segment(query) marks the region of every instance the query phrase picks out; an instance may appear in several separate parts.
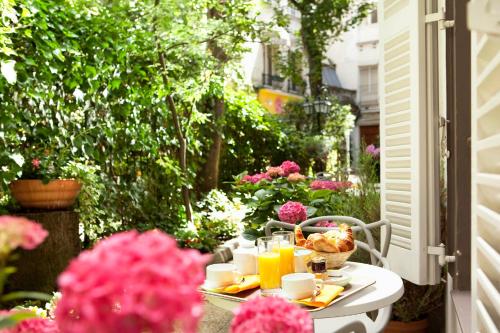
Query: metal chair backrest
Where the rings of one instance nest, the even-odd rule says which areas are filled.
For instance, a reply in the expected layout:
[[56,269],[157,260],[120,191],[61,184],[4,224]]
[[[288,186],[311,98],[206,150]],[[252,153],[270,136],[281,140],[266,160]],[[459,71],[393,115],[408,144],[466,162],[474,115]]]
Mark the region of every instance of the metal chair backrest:
[[[362,231],[365,234],[368,244],[357,240],[355,240],[356,246],[370,253],[371,264],[389,269],[389,265],[386,259],[391,236],[391,224],[386,220],[382,220],[367,224],[360,220],[359,219],[347,216],[322,216],[308,219],[300,223],[299,225],[304,232],[318,232],[322,233],[334,229],[339,229],[336,227],[318,227],[314,226],[317,222],[326,221],[340,223],[346,223],[351,225],[353,232],[358,232]],[[266,236],[270,236],[272,233],[272,228],[279,228],[287,230],[294,230],[295,225],[289,223],[272,220],[266,224],[265,229]],[[385,233],[384,242],[381,247],[380,253],[376,248],[371,230],[379,227],[385,227],[380,229]]]

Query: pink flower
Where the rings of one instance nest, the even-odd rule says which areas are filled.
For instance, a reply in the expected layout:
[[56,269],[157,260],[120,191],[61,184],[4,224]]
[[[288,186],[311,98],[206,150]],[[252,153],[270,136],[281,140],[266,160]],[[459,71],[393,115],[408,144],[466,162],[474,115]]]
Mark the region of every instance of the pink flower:
[[312,320],[307,311],[279,297],[259,297],[250,300],[239,306],[235,311],[235,315],[231,323],[230,333],[313,333],[313,329]]
[[31,250],[35,248],[44,241],[48,234],[48,232],[39,224],[22,217],[6,216],[0,216],[0,252],[9,252],[19,247],[27,250]]
[[305,176],[299,173],[291,173],[287,178],[288,181],[291,182],[298,182],[303,181],[307,178]]
[[194,333],[202,314],[203,300],[201,295],[197,290],[204,280],[204,266],[208,258],[199,254],[197,250],[184,250],[177,247],[175,239],[160,231],[154,230],[140,234],[136,231],[117,233],[100,242],[91,250],[82,252],[59,277],[58,283],[62,296],[57,305],[56,312],[56,320],[62,332],[83,333],[89,332],[98,333],[111,332],[130,333],[145,332],[156,333],[173,331],[174,327],[183,332]]
[[316,227],[337,227],[337,225],[336,223],[325,220],[324,221],[320,221],[315,224]]
[[351,187],[352,183],[348,181],[346,182],[335,181],[325,180],[316,180],[312,182],[311,181],[310,187],[311,189],[316,190],[330,190],[334,191],[346,189]]
[[365,152],[370,155],[374,158],[378,158],[380,154],[380,148],[376,148],[373,144],[369,144],[371,145],[367,146]]
[[278,213],[279,219],[284,222],[292,224],[296,224],[297,222],[301,222],[307,219],[307,210],[305,206],[299,202],[289,201],[281,206]]
[[[60,333],[56,323],[53,320],[41,318],[31,318],[19,322],[16,326],[0,330],[3,333]],[[15,313],[21,311],[0,311],[0,317],[7,315],[11,315]]]
[[249,183],[256,184],[263,180],[271,181],[272,179],[268,174],[264,173],[258,173],[260,174],[250,175],[246,175],[242,178],[241,182],[244,183],[251,182]]
[[280,167],[281,167],[282,171],[280,174],[280,176],[282,176],[287,177],[289,174],[294,173],[298,173],[300,172],[300,168],[298,164],[292,161],[288,161],[288,160],[282,163]]
[[282,168],[278,166],[279,167],[268,167],[266,174],[273,178],[278,177],[279,175],[283,173],[283,172]]
[[32,165],[35,169],[39,169],[40,165],[40,160],[35,158],[35,159],[32,160]]

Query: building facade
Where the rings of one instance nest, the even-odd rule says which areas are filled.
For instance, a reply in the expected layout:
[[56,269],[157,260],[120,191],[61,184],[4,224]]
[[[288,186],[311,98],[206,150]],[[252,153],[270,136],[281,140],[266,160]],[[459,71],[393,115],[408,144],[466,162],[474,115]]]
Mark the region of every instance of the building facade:
[[359,110],[355,128],[351,134],[351,151],[355,161],[362,143],[379,145],[379,108],[378,81],[379,45],[379,36],[378,13],[375,8],[360,25],[343,34],[339,40],[331,45],[327,51],[327,57],[334,67],[342,88],[355,91],[355,100]]
[[[290,101],[299,101],[303,99],[305,88],[298,85],[294,84],[290,78],[285,78],[280,74],[279,65],[281,58],[286,58],[289,53],[299,46],[297,32],[300,28],[300,13],[291,7],[287,8],[290,19],[290,23],[287,28],[275,27],[270,35],[262,37],[260,41],[250,42],[246,44],[249,50],[244,56],[242,60],[243,77],[246,84],[254,88],[257,93],[258,99],[263,105],[267,109],[272,113],[277,114],[281,113],[285,104]],[[256,0],[256,5],[259,12],[259,19],[264,22],[273,22],[274,18],[274,10],[270,1],[260,1]],[[300,75],[305,77],[304,72]]]

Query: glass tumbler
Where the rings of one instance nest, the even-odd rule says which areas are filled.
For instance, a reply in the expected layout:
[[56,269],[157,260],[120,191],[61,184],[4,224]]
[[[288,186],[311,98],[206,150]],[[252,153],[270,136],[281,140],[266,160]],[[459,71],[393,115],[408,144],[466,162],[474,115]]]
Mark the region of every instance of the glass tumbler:
[[294,241],[295,237],[293,231],[277,231],[272,233],[273,237],[278,239],[280,245],[278,250],[280,255],[280,275],[281,277],[285,275],[290,274],[295,272],[294,257]]
[[276,294],[280,292],[280,282],[281,278],[280,273],[280,243],[279,239],[272,236],[268,237],[261,237],[257,239],[258,257],[258,262],[260,278],[261,292],[264,295]]

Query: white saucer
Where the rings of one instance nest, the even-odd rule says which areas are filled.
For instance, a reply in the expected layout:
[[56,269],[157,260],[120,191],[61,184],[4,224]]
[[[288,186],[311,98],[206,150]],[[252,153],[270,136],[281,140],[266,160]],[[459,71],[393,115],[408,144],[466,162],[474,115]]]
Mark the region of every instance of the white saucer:
[[330,277],[326,280],[323,282],[326,284],[335,285],[343,287],[349,284],[352,279],[353,278],[349,275],[344,273],[340,276]]
[[213,286],[215,285],[208,283],[210,282],[205,281],[200,287],[204,290],[209,291],[217,291],[222,289],[228,286],[230,285],[224,286]]

